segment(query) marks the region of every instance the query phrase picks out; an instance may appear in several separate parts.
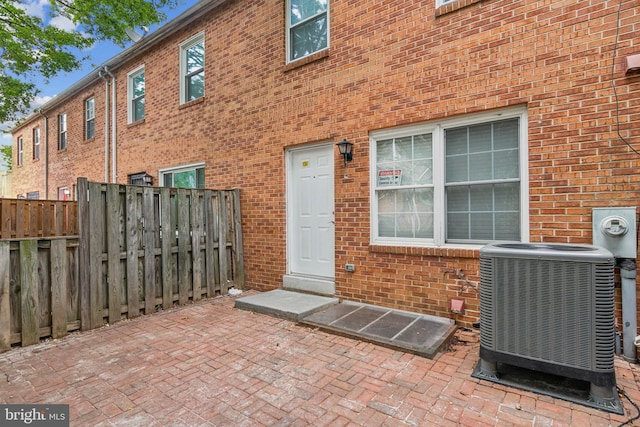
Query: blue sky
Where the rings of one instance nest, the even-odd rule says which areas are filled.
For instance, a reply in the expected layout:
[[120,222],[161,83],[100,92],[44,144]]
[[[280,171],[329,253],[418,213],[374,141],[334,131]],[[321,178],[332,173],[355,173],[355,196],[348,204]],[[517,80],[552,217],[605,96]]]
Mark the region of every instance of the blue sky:
[[[40,92],[33,104],[33,111],[45,103],[80,79],[88,74],[100,65],[124,49],[110,42],[96,43],[90,50],[79,52],[78,56],[89,56],[87,60],[83,62],[81,69],[71,73],[63,73],[47,82],[42,79],[36,79],[35,82]],[[53,20],[48,21],[49,0],[22,0],[18,2],[29,14],[38,16],[50,24],[71,31],[75,29],[73,23],[67,19],[58,17]],[[179,0],[179,6],[174,9],[162,9],[167,16],[165,23],[174,18],[198,2],[198,0]],[[12,145],[11,134],[0,134],[0,145]],[[12,128],[13,123],[0,123],[0,130]],[[156,30],[159,26],[149,28],[149,32]]]

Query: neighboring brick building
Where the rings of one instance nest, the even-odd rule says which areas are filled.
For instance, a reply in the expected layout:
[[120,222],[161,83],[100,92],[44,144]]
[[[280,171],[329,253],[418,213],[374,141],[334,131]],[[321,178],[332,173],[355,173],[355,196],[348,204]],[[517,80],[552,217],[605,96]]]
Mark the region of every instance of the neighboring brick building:
[[[14,157],[13,187],[16,194],[38,193],[43,199],[72,195],[76,177],[127,183],[133,174],[150,174],[155,185],[187,185],[241,189],[246,282],[249,287],[264,290],[286,286],[407,310],[451,317],[449,298],[465,298],[466,312],[456,317],[465,326],[478,319],[479,247],[492,240],[575,243],[592,243],[591,209],[595,207],[634,206],[640,197],[639,155],[625,142],[640,151],[640,75],[627,72],[626,57],[639,53],[640,10],[634,2],[583,1],[453,0],[439,6],[440,0],[321,0],[295,3],[288,0],[215,0],[201,3],[114,58],[57,97],[13,131],[15,144],[22,140],[22,161]],[[345,139],[353,144],[353,160],[345,166],[335,144]],[[33,129],[40,129],[39,159],[33,157]],[[353,264],[355,272],[345,271],[345,264]]]

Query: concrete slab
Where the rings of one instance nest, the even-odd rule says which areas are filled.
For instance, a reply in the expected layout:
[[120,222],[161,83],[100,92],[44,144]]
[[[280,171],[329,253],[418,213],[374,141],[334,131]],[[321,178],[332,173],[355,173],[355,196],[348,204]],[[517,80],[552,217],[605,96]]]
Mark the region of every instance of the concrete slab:
[[281,289],[275,290],[245,297],[240,297],[235,300],[235,307],[239,309],[250,311],[298,322],[303,318],[317,311],[339,303],[339,299],[335,298],[288,291]]

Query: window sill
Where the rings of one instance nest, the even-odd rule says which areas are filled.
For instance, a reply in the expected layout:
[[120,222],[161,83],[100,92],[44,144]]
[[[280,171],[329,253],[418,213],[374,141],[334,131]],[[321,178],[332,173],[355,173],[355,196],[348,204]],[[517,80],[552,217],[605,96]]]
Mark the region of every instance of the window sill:
[[205,102],[205,96],[200,97],[200,98],[193,100],[180,104],[179,109],[185,109]]
[[82,141],[85,143],[89,143],[95,141],[95,137],[90,137],[92,138],[86,138]]
[[323,50],[302,58],[289,63],[285,67],[285,72],[301,67],[310,63],[318,61],[327,57],[329,57],[330,53],[330,49],[328,48]]
[[131,128],[142,125],[145,123],[145,119],[139,119],[139,120],[127,124],[127,128]]
[[445,246],[439,247],[433,246],[429,247],[409,246],[389,246],[378,244],[369,244],[369,251],[376,253],[395,254],[413,256],[423,256],[455,258],[480,258],[480,247],[474,246],[462,247],[464,246]]
[[481,2],[483,0],[458,0],[453,2],[446,4],[436,8],[435,15],[437,17],[459,10],[471,5]]

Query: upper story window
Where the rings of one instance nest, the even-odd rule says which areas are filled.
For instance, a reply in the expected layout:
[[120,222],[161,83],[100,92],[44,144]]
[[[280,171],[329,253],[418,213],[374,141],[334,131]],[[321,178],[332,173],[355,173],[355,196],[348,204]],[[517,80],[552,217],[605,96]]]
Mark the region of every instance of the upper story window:
[[287,0],[287,58],[288,62],[294,61],[305,57],[329,47],[329,0]]
[[67,114],[63,113],[58,116],[58,150],[62,150],[66,149],[67,145]]
[[436,0],[436,7],[438,7],[442,6],[446,4],[453,3],[459,0]]
[[37,161],[40,157],[40,128],[39,127],[33,129],[33,159]]
[[528,202],[526,146],[526,112],[521,109],[498,113],[477,115],[471,117],[416,126],[396,131],[381,131],[372,133],[372,234],[374,243],[425,246],[439,246],[450,244],[478,245],[493,241],[522,241],[528,239]]
[[17,142],[17,165],[22,167],[23,163],[23,149],[24,151],[23,142],[23,137],[18,137]]
[[131,123],[141,120],[145,118],[145,71],[144,67],[141,67],[128,74],[128,122]]
[[85,100],[85,139],[89,139],[94,138],[95,134],[95,101],[93,97]]
[[205,184],[205,172],[204,163],[199,163],[197,164],[187,165],[173,168],[164,169],[159,171],[159,179],[163,186],[167,187],[190,188],[204,188]]
[[204,69],[205,58],[204,41],[204,34],[201,33],[180,45],[180,57],[181,85],[180,89],[181,95],[181,104],[200,98],[204,96],[204,78],[205,74]]

